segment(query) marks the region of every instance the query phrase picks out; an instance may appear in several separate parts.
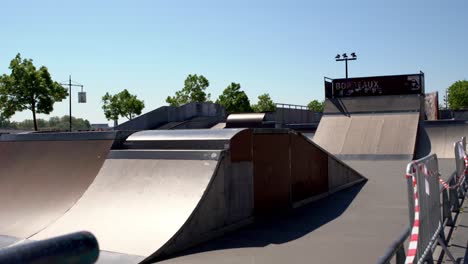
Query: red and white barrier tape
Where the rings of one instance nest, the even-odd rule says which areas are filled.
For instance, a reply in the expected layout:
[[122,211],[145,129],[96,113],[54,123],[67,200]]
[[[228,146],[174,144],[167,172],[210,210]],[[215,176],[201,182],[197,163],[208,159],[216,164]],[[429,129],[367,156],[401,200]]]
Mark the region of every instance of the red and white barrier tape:
[[419,233],[419,202],[416,177],[414,172],[413,170],[413,174],[406,174],[406,179],[412,178],[413,189],[414,193],[414,221],[413,226],[411,232],[410,241],[408,249],[407,256],[405,262],[405,264],[412,264],[416,256],[417,250],[418,241]]
[[439,178],[439,182],[443,185],[444,189],[449,189],[450,188],[449,184],[444,181],[440,176]]
[[[419,215],[420,212],[417,182],[414,167],[412,167],[413,173],[405,175],[407,179],[411,178],[413,187],[414,197],[414,221],[413,226],[411,231],[410,242],[408,248],[407,256],[406,257],[405,264],[413,264],[415,258],[417,253],[417,249],[419,236],[419,226],[420,222]],[[434,176],[434,173],[432,171],[428,170],[427,166],[423,163],[422,164],[412,163],[416,166],[422,171],[425,176]],[[464,155],[465,164],[465,168],[464,175],[460,175],[460,181],[457,185],[461,183],[461,179],[464,179],[468,172],[468,156]],[[439,175],[437,175],[441,184],[446,188],[453,188],[447,184]]]
[[468,174],[468,156],[466,155],[464,155],[465,167],[465,172],[464,170],[465,175]]
[[465,165],[465,169],[463,174],[459,176],[458,182],[455,185],[451,186],[440,177],[439,178],[439,182],[443,185],[444,189],[453,189],[461,185],[465,179],[465,178],[468,173],[468,156],[465,155],[464,157]]

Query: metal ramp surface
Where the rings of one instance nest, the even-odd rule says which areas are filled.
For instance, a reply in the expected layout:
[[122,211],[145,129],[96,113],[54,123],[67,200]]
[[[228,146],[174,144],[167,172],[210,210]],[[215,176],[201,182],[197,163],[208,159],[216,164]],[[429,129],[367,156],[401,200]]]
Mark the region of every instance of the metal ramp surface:
[[103,133],[97,134],[78,133],[65,136],[56,133],[54,136],[33,134],[29,135],[2,135],[0,139],[0,198],[2,202],[0,206],[0,234],[1,238],[0,246],[4,246],[30,237],[43,229],[60,217],[75,204],[91,183],[102,165],[113,142],[114,133]]

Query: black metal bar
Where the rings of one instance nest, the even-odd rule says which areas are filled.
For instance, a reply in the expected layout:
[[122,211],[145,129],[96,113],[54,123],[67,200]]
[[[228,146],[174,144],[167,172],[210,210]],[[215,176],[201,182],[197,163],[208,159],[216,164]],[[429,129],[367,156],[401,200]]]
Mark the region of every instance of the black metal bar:
[[0,263],[4,264],[23,263],[35,264],[44,263],[68,263],[83,264],[94,263],[97,261],[99,254],[99,248],[98,243],[94,235],[88,232],[78,232],[45,240],[26,243],[0,249]]
[[72,87],[71,80],[71,74],[69,77],[69,129],[71,133],[72,131],[72,89],[71,91]]
[[345,61],[346,75],[346,80],[348,77],[348,61],[347,57]]

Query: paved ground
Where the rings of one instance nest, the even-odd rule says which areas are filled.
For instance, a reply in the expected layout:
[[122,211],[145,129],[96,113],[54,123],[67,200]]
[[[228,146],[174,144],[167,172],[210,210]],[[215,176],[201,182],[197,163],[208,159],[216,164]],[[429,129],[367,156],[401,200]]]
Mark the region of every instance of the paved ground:
[[[468,203],[467,199],[468,195],[466,195],[464,202],[457,219],[457,225],[449,242],[449,249],[458,263],[468,263]],[[449,263],[453,263],[447,259],[446,262]]]
[[219,263],[223,264],[232,263],[289,263],[350,263],[375,263],[391,243],[404,229],[408,222],[406,183],[404,177],[405,167],[408,161],[350,161],[349,164],[369,178],[368,182],[361,184],[295,210],[289,214],[259,221],[253,225],[218,239],[206,243],[179,255],[162,263]]

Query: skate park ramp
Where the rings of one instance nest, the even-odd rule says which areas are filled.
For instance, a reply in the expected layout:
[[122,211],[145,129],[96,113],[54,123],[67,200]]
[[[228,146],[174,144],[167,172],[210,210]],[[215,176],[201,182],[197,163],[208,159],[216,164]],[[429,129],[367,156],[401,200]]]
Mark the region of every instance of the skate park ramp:
[[417,95],[409,95],[405,96],[393,96],[371,97],[327,99],[323,116],[313,140],[333,154],[345,160],[352,159],[411,159],[414,154],[416,137],[420,115],[420,105],[421,97]]
[[[193,241],[202,241],[212,236],[221,234],[228,229],[251,222],[253,206],[251,164],[244,162],[231,164],[223,149],[199,150],[188,149],[182,150],[127,149],[111,151],[95,180],[74,207],[53,224],[31,239],[40,239],[78,230],[88,230],[97,236],[101,250],[112,252],[148,257],[144,262],[151,260],[154,254],[158,256],[171,253],[174,248],[190,247]],[[126,141],[158,141],[158,135],[171,136],[166,131],[143,131],[131,135]],[[222,131],[215,137],[202,139],[229,143],[230,138],[242,130]]]
[[438,158],[439,168],[444,177],[448,177],[454,172],[455,156],[453,143],[468,135],[468,121],[456,120],[438,120],[436,121],[425,121],[420,124],[420,128],[418,134],[418,138],[416,150],[415,159],[421,158],[435,152]]
[[[185,249],[251,223],[256,216],[278,213],[300,205],[308,199],[318,199],[343,189],[348,189],[364,181],[359,174],[301,135],[289,130],[268,130],[232,129],[216,130],[141,131],[131,135],[124,144],[125,149],[111,151],[94,181],[76,204],[60,218],[30,239],[42,239],[79,230],[88,230],[96,236],[105,258],[114,257],[118,254],[125,256],[134,256],[134,262],[148,263],[166,258]],[[318,161],[313,161],[310,157],[318,157]]]
[[155,129],[170,129],[199,128],[208,128],[220,122],[225,121],[226,113],[224,107],[218,104],[206,102],[205,103],[194,102],[179,106],[163,106],[132,119],[115,127],[115,130],[126,131],[137,131]]
[[431,153],[437,153],[438,158],[447,159],[455,159],[453,144],[464,136],[468,135],[468,121],[456,120],[438,120],[436,121],[425,121],[421,123],[422,129],[421,134],[418,138],[418,146],[417,144],[418,151],[417,155],[422,157],[430,154]]
[[408,225],[407,198],[406,187],[403,180],[404,171],[407,164],[413,157],[414,153],[422,100],[420,95],[401,95],[397,96],[377,96],[331,99],[327,99],[325,103],[325,111],[314,138],[317,144],[344,160],[347,164],[366,177],[368,181],[358,193],[347,211],[340,216],[339,220],[321,228],[311,234],[317,241],[309,245],[314,258],[326,263],[334,263],[345,262],[350,259],[357,263],[375,263],[397,236]]
[[61,216],[75,204],[91,183],[102,165],[114,141],[115,133],[101,132],[103,133],[44,134],[33,134],[15,135],[5,134],[0,137],[0,200],[2,201],[0,211],[0,246],[4,246],[29,237],[42,230]]

